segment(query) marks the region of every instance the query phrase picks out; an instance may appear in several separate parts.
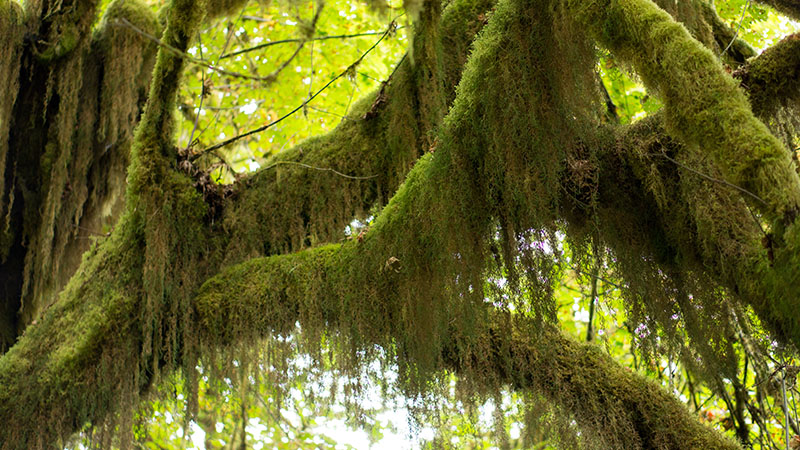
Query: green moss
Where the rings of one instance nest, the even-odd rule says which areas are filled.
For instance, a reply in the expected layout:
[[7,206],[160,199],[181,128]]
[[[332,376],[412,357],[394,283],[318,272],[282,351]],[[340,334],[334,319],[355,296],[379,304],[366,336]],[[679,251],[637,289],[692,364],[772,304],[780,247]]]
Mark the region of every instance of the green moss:
[[61,58],[73,51],[77,46],[80,39],[80,35],[77,26],[70,24],[64,24],[59,30],[55,42],[48,43],[43,49],[39,49],[36,53],[37,59],[44,64]]
[[709,153],[722,170],[727,180],[761,197],[767,204],[756,205],[773,220],[782,218],[800,202],[800,183],[790,167],[788,154],[777,139],[753,116],[746,98],[713,55],[692,39],[683,27],[676,23],[664,12],[646,2],[636,0],[624,1],[576,3],[572,7],[578,17],[604,45],[624,59],[632,63],[647,84],[661,95],[665,103],[667,128],[671,133]]
[[22,24],[24,19],[24,12],[20,4],[13,0],[3,0],[0,4],[0,29],[7,33],[13,33],[14,28]]
[[13,198],[7,199],[5,189],[6,183],[4,179],[6,171],[6,165],[8,149],[8,138],[12,117],[12,109],[17,97],[19,78],[21,46],[24,32],[23,24],[24,16],[22,8],[15,0],[1,0],[0,5],[0,61],[4,62],[0,66],[0,98],[5,99],[0,106],[0,157],[0,200],[0,243],[0,261],[4,261],[13,243],[14,232],[11,228],[10,210]]
[[[99,421],[103,410],[127,397],[126,393],[133,389],[131,367],[136,367],[136,334],[129,319],[137,307],[130,282],[141,266],[140,254],[129,244],[137,240],[123,232],[112,237],[86,256],[82,272],[72,280],[62,295],[62,299],[27,329],[18,343],[0,361],[0,401],[0,415],[4,420],[4,449],[38,449],[47,447],[47,443],[67,438],[75,428],[88,421]],[[23,406],[18,412],[10,410],[13,405]],[[119,227],[129,230],[124,221]],[[97,383],[98,379],[108,380],[108,383]]]
[[156,44],[120,21],[124,19],[138,29],[152,36],[160,36],[160,29],[155,14],[149,6],[136,0],[116,0],[109,4],[94,36],[95,46],[103,52],[104,67],[101,91],[101,122],[98,132],[98,140],[113,143],[131,138],[132,130],[131,123],[137,122],[140,112],[138,106],[146,96],[155,58]]
[[[646,2],[635,0],[620,0],[607,2],[573,3],[571,8],[602,44],[632,64],[652,90],[657,91],[664,101],[666,130],[685,144],[678,149],[677,160],[687,162],[689,168],[702,173],[719,173],[718,179],[743,190],[726,202],[730,205],[740,196],[757,208],[771,222],[775,240],[774,252],[794,252],[789,246],[792,238],[783,232],[786,225],[792,226],[800,198],[800,184],[785,148],[752,113],[746,98],[713,55],[690,37],[684,28],[671,20],[667,14]],[[753,227],[732,237],[718,224],[728,221],[727,210],[706,199],[690,198],[692,219],[697,221],[701,241],[707,249],[737,243],[726,251],[738,248],[746,249],[747,255],[735,255],[734,272],[749,282],[733,283],[779,338],[798,343],[800,338],[796,325],[798,318],[785,307],[796,295],[790,293],[795,287],[786,262],[776,262],[773,270],[765,249],[754,244]],[[721,270],[732,263],[714,258]],[[745,210],[736,205],[741,217],[746,217]],[[769,275],[772,270],[783,275]],[[698,196],[697,192],[686,195]]]
[[763,4],[765,3],[771,6],[782,13],[787,15],[792,18],[796,19],[800,18],[800,4],[795,0],[764,0]]
[[[129,177],[127,213],[110,237],[92,251],[62,297],[0,362],[0,421],[10,424],[4,436],[20,448],[40,445],[31,438],[46,425],[64,435],[88,421],[98,425],[121,398],[133,401],[161,371],[183,367],[190,378],[200,343],[209,358],[268,336],[293,334],[299,321],[304,332],[295,350],[319,356],[323,344],[331,347],[335,366],[353,376],[373,357],[400,363],[400,387],[410,396],[427,394],[454,369],[479,393],[497,392],[502,382],[543,395],[576,420],[590,442],[601,448],[679,447],[737,448],[693,419],[680,404],[652,384],[616,366],[597,349],[569,342],[549,325],[555,309],[552,293],[562,260],[553,237],[568,221],[580,268],[602,242],[613,246],[632,318],[662,328],[672,346],[680,339],[671,318],[676,311],[683,313],[690,340],[709,343],[697,350],[710,365],[730,371],[729,327],[705,325],[743,312],[737,296],[743,296],[776,331],[792,335],[795,324],[791,304],[799,239],[792,223],[781,233],[773,271],[740,194],[682,172],[650,155],[662,151],[679,163],[743,183],[767,201],[766,212],[779,217],[791,196],[766,184],[788,182],[769,171],[784,161],[776,156],[774,141],[748,111],[747,102],[711,55],[653,4],[634,1],[574,3],[505,1],[499,3],[474,46],[447,118],[443,99],[422,103],[418,86],[432,87],[440,98],[462,73],[456,68],[466,55],[443,55],[442,32],[454,23],[480,28],[479,4],[451,4],[438,24],[438,8],[421,11],[414,63],[404,62],[388,86],[358,104],[338,129],[273,158],[272,166],[243,183],[218,224],[190,179],[177,173],[172,117],[183,62],[171,52],[160,51],[145,116],[135,135]],[[624,57],[666,98],[668,127],[685,145],[670,141],[652,121],[637,129],[609,130],[598,127],[604,116],[595,74],[595,47],[585,36],[586,28]],[[163,39],[179,49],[186,49],[204,14],[202,5],[176,0]],[[119,14],[153,25],[143,8],[119,1],[97,33],[97,45],[124,49],[107,26]],[[341,230],[355,216],[387,203],[365,234],[342,240]],[[484,286],[487,274],[509,274],[513,299],[504,299]],[[77,153],[55,153],[48,161],[54,186]],[[490,301],[524,312],[512,317],[488,310]],[[299,168],[293,162],[333,169],[350,177]],[[780,293],[774,304],[756,300],[763,293]],[[687,67],[699,72],[704,85],[687,75]],[[465,49],[470,33],[463,34],[455,48]],[[107,82],[122,84],[121,72],[115,71]],[[228,267],[198,288],[222,263]],[[732,293],[722,296],[718,286],[727,282]],[[57,91],[69,94],[74,86],[65,82]]]

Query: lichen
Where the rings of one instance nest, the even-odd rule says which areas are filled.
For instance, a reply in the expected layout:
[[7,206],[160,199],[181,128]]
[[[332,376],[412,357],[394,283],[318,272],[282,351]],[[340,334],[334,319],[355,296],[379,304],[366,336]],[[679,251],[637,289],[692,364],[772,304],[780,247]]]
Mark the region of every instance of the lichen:
[[101,91],[102,122],[98,130],[100,142],[112,143],[130,139],[132,129],[129,124],[136,122],[149,84],[156,49],[156,45],[140,32],[158,37],[160,32],[155,13],[149,6],[136,0],[116,0],[109,4],[94,36],[95,44],[102,53],[104,70]]
[[20,5],[12,0],[3,0],[0,4],[0,98],[4,99],[0,108],[0,261],[5,260],[13,242],[13,231],[11,230],[10,205],[14,201],[6,198],[6,164],[8,148],[8,136],[12,121],[12,110],[18,94],[21,47],[23,36],[23,11]]

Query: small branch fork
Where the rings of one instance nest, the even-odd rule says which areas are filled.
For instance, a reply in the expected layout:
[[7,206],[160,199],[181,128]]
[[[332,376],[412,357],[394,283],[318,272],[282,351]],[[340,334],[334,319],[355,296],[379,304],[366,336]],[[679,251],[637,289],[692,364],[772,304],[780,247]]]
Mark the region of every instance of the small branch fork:
[[390,24],[377,41],[353,63],[329,81],[312,95],[304,102],[286,114],[275,120],[265,125],[236,136],[206,148],[188,158],[193,161],[210,152],[227,146],[246,137],[259,133],[279,123],[302,109],[337,80],[355,71],[355,69],[368,54],[382,42],[385,38],[396,30],[396,18]]
[[[225,59],[276,45],[288,43],[297,43],[305,41],[321,41],[335,39],[344,39],[360,37],[382,35],[385,31],[376,31],[374,32],[366,32],[353,34],[349,34],[325,36],[321,36],[305,40],[299,38],[287,39],[269,42],[258,45],[233,52],[225,54],[220,59]],[[398,30],[404,28],[404,26],[400,26],[395,29]]]
[[164,42],[160,39],[145,31],[137,27],[125,18],[119,18],[116,22],[128,27],[137,33],[152,41],[161,47],[169,51],[175,55],[184,59],[188,62],[195,65],[205,67],[220,74],[236,78],[246,79],[255,81],[268,82],[274,81],[273,74],[265,76],[255,76],[227,70],[219,67],[204,60],[197,58],[170,45]]

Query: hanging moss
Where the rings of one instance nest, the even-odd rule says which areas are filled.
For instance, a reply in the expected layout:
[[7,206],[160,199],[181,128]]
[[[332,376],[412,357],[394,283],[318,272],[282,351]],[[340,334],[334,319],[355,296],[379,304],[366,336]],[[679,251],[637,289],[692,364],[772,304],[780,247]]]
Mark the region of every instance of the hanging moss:
[[40,204],[28,201],[32,212],[27,226],[29,240],[23,286],[22,323],[30,323],[40,310],[54,302],[54,294],[61,289],[80,263],[80,256],[88,247],[90,236],[101,236],[117,219],[121,210],[125,167],[127,163],[131,131],[138,119],[155,54],[155,45],[132,30],[121,25],[117,19],[122,18],[151,33],[156,33],[154,15],[148,8],[132,1],[112,2],[92,42],[87,41],[83,49],[60,63],[58,70],[52,73],[56,102],[51,102],[52,123],[43,123],[47,140],[40,161]]
[[[227,270],[204,286],[196,304],[203,342],[213,345],[230,345],[274,333],[289,334],[300,321],[309,353],[318,352],[320,334],[340,345],[344,354],[352,354],[366,342],[382,345],[400,360],[403,381],[412,396],[434,379],[445,360],[452,357],[462,373],[488,382],[487,375],[519,374],[524,378],[529,372],[514,365],[526,363],[511,357],[488,370],[470,355],[493,354],[500,345],[488,345],[484,302],[483,282],[488,269],[486,262],[494,239],[488,239],[496,216],[504,230],[507,268],[520,252],[532,268],[549,266],[532,263],[557,257],[546,252],[533,252],[522,245],[530,235],[516,230],[552,226],[564,207],[562,185],[566,165],[591,168],[591,157],[577,137],[592,136],[585,128],[558,120],[554,112],[567,111],[588,118],[599,117],[592,70],[574,64],[583,59],[591,68],[591,49],[562,64],[555,60],[565,53],[532,44],[540,39],[558,43],[547,33],[571,33],[571,23],[559,22],[558,9],[538,8],[532,12],[511,1],[499,4],[487,29],[478,41],[433,154],[422,158],[363,239],[309,250],[296,254],[249,261]],[[669,445],[663,431],[675,427],[664,423],[664,430],[643,432],[624,420],[612,431],[598,433],[597,439],[610,447],[633,448]],[[538,303],[519,308],[548,318],[548,270],[533,270],[523,280],[542,279],[528,300]],[[583,426],[598,431],[590,422],[610,409],[597,398],[580,405],[588,411]],[[580,401],[578,393],[566,394],[556,388],[555,400],[571,407]],[[573,102],[559,90],[582,89],[587,103]],[[662,286],[647,279],[644,293],[651,294]],[[561,79],[544,70],[528,75],[530,68],[555,68]],[[556,27],[535,26],[536,19],[546,23],[555,16]],[[346,372],[359,362],[345,358],[341,363]],[[529,59],[521,62],[510,58],[520,54]],[[718,441],[713,446],[736,446]],[[332,326],[342,334],[329,335]],[[605,374],[590,379],[607,379]]]
[[[14,243],[14,233],[10,207],[14,202],[9,187],[13,182],[6,165],[9,145],[8,138],[13,118],[12,113],[17,96],[23,33],[23,12],[19,4],[11,0],[0,1],[0,98],[4,99],[0,107],[0,266],[6,261]],[[17,332],[14,317],[16,311],[16,302],[7,302],[0,300],[0,355],[13,342]]]
[[109,4],[95,34],[96,45],[103,51],[103,78],[101,90],[103,112],[101,114],[103,122],[99,128],[99,140],[110,143],[129,139],[132,130],[129,124],[136,122],[149,84],[156,48],[154,43],[126,24],[123,20],[151,36],[158,36],[160,32],[155,13],[149,6],[136,0],[116,0]]
[[[8,137],[12,119],[12,110],[17,97],[22,39],[24,30],[23,25],[23,11],[19,4],[11,0],[4,0],[0,5],[0,63],[0,98],[4,99],[0,109],[0,138],[0,198],[5,199],[8,181],[6,179],[6,164],[8,148]],[[2,201],[0,205],[0,260],[4,260],[8,254],[9,248],[12,244],[12,235],[8,202]]]
[[619,56],[632,62],[647,84],[661,95],[665,103],[668,130],[685,141],[695,143],[712,156],[729,181],[756,194],[767,203],[766,213],[773,219],[782,218],[797,206],[800,199],[800,185],[795,174],[791,171],[787,152],[762,124],[753,117],[745,97],[712,54],[693,41],[684,28],[674,22],[662,11],[643,1],[614,1],[575,5],[574,10],[582,22],[607,46]]
[[[517,389],[535,388],[576,418],[594,446],[605,448],[676,448],[709,445],[713,448],[739,448],[735,444],[704,428],[672,397],[651,381],[634,375],[618,366],[606,355],[591,346],[580,346],[566,339],[551,327],[542,328],[539,322],[511,321],[501,316],[483,322],[484,326],[473,327],[471,331],[486,334],[470,336],[464,341],[462,324],[454,320],[450,333],[451,339],[439,343],[440,363],[472,380],[472,387],[489,390],[494,383],[510,383]],[[306,326],[325,325],[329,331],[376,333],[371,339],[406,341],[404,334],[411,331],[401,326],[354,328],[352,310],[337,304],[342,299],[337,276],[352,250],[359,251],[358,246],[354,244],[343,247],[332,246],[298,254],[251,261],[226,271],[204,285],[197,303],[201,329],[211,334],[208,345],[230,345],[240,340],[251,341],[261,335],[290,332],[298,320]],[[385,289],[397,281],[380,281],[387,276],[381,269],[375,269],[376,276],[366,275],[372,285],[351,284],[360,294],[353,292],[348,297],[370,296],[364,306],[388,294],[388,307],[397,291]],[[404,359],[410,349],[400,348],[397,353],[402,363],[417,362],[415,358]],[[349,273],[359,281],[364,275],[359,268]],[[389,276],[396,279],[406,276],[402,273]],[[237,295],[230,295],[232,285]]]
[[206,14],[209,19],[213,19],[222,16],[230,15],[238,12],[241,8],[245,6],[246,2],[245,0],[209,0],[206,7]]

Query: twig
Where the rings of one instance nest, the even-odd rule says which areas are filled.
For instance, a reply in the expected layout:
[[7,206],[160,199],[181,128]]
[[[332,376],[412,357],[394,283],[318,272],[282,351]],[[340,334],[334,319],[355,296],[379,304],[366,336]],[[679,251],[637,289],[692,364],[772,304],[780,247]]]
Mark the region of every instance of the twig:
[[213,145],[192,156],[190,159],[193,161],[205,154],[211,151],[224,147],[241,139],[263,131],[281,122],[303,108],[336,81],[344,76],[352,70],[375,48],[379,45],[382,41],[394,28],[395,21],[393,20],[387,29],[377,41],[353,63],[343,71],[327,82],[324,86],[314,93],[311,97],[295,108],[286,114],[275,120],[265,125]]
[[336,113],[320,108],[309,105],[307,107],[312,110],[326,114],[332,115],[343,119],[346,119],[347,117],[343,115]]
[[175,55],[184,59],[188,62],[192,64],[207,68],[218,73],[232,77],[264,82],[273,82],[275,78],[271,74],[263,77],[259,76],[253,76],[223,69],[204,60],[196,58],[191,55],[163,42],[158,38],[137,27],[125,18],[120,18],[116,21],[125,25],[141,35],[154,42],[161,47],[171,52]]
[[589,309],[589,314],[586,337],[586,342],[591,342],[593,338],[593,323],[595,312],[595,304],[597,301],[597,284],[602,263],[602,256],[598,255],[597,246],[594,246],[595,265],[592,269],[591,280],[590,300]]
[[[264,43],[234,52],[223,55],[220,59],[225,59],[231,57],[258,50],[272,46],[287,43],[300,42],[304,40],[300,38],[293,38],[289,39],[286,39]],[[343,39],[359,37],[380,35],[384,33],[383,31],[377,31],[375,32],[366,32],[354,34],[323,36],[307,39],[305,41],[321,41],[333,39]],[[400,26],[395,29],[401,29],[405,26]]]
[[[201,71],[201,86],[200,99],[197,113],[195,116],[192,130],[186,146],[184,150],[188,153],[193,141],[195,132],[196,132],[198,127],[200,115],[202,111],[204,99],[208,93],[206,85],[205,71]],[[202,59],[202,42],[201,37],[198,33],[198,38],[200,53]]]
[[350,179],[359,180],[365,180],[375,178],[379,175],[363,176],[354,176],[345,174],[331,168],[326,168],[313,166],[303,163],[291,161],[277,161],[263,168],[262,170],[267,170],[275,167],[279,165],[294,165],[310,169],[321,171],[326,171],[331,172],[339,176]]
[[657,155],[661,156],[682,168],[710,181],[722,184],[733,188],[747,195],[765,205],[768,206],[768,203],[755,194],[741,187],[731,183],[723,179],[718,179],[703,173],[683,164],[663,153],[657,153]]
[[[194,140],[194,135],[197,130],[201,112],[202,114],[203,108],[204,98],[211,93],[207,89],[205,71],[201,71],[201,89],[200,100],[197,113],[195,116],[192,130],[185,149],[187,154]],[[240,12],[236,21],[228,30],[225,43],[215,63],[218,64],[222,54],[224,54],[230,43],[231,37],[235,34],[233,30],[235,26],[241,18],[244,11],[244,7]],[[203,58],[202,48],[203,48],[201,36],[198,34],[199,51],[201,59]]]
[[[266,77],[274,81],[277,77],[297,56],[304,47],[305,43],[309,41],[309,39],[304,38],[299,40],[299,44],[293,54],[276,69]],[[316,29],[316,27],[323,8],[324,2],[318,2],[318,7],[312,20],[311,25],[311,35]]]
[[571,267],[571,269],[578,273],[595,278],[605,283],[615,287],[618,289],[622,289],[624,288],[615,283],[603,277],[584,272],[579,269],[576,267]]
[[783,367],[781,374],[781,385],[782,403],[785,422],[784,423],[784,427],[785,441],[787,450],[790,448],[790,437],[789,426],[790,418],[788,410],[788,405],[786,391],[786,384],[785,380],[787,371],[785,361]]
[[744,18],[750,6],[750,0],[747,0],[746,6],[741,15],[739,23],[731,40],[721,54],[724,55],[731,47],[737,38],[743,23]]

